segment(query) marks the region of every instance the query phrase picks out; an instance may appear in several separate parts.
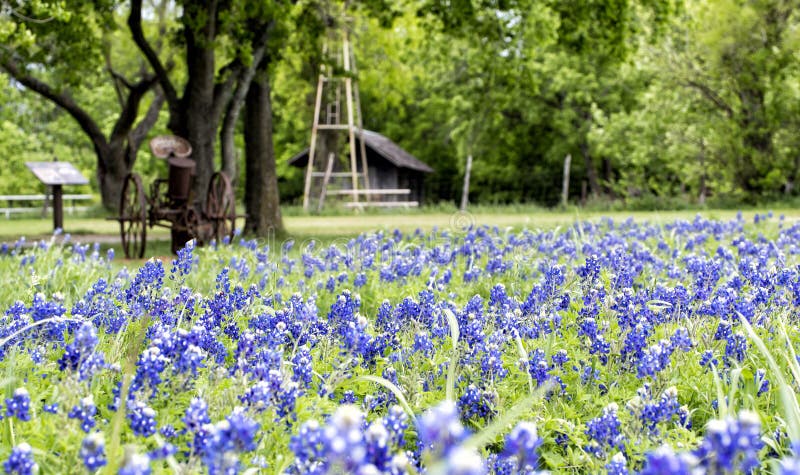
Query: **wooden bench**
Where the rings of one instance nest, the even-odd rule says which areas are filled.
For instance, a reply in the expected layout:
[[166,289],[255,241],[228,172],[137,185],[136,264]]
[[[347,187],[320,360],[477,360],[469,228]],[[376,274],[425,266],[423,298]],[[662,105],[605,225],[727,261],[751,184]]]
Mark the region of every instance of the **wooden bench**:
[[344,204],[348,208],[354,208],[363,209],[367,207],[399,208],[401,207],[406,208],[418,207],[419,205],[418,201],[372,201],[368,202],[349,202]]
[[326,195],[409,195],[412,191],[409,189],[360,189],[356,190],[348,189],[337,189],[335,190],[326,190]]
[[[411,189],[360,189],[356,190],[348,189],[342,189],[338,190],[327,190],[325,194],[332,195],[366,195],[370,197],[375,196],[387,196],[391,195],[400,196],[407,196],[411,194]],[[371,201],[347,202],[344,206],[351,209],[358,209],[362,210],[367,207],[398,208],[405,208],[418,207],[419,203],[416,201]]]
[[[29,213],[41,211],[42,215],[46,214],[52,200],[52,195],[46,194],[36,194],[34,195],[0,195],[0,203],[6,202],[7,207],[0,207],[0,213],[5,214],[6,219],[10,218],[12,214],[25,213]],[[73,214],[77,211],[85,211],[91,208],[88,206],[76,206],[75,201],[88,201],[93,199],[93,195],[87,194],[63,194],[63,200],[70,203],[69,206],[64,207],[69,214]],[[42,206],[31,207],[15,206],[16,204],[28,202],[42,202]]]

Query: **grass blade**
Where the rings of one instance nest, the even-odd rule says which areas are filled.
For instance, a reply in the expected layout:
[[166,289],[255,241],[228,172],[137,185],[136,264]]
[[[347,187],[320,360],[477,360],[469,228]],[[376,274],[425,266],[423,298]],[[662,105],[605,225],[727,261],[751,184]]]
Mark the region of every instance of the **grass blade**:
[[720,378],[718,372],[716,368],[713,364],[710,364],[711,367],[717,394],[718,417],[722,419],[728,416],[728,407],[725,395]]
[[[541,386],[532,394],[515,403],[512,407],[497,417],[485,428],[479,432],[473,435],[462,444],[462,447],[479,451],[495,441],[499,435],[508,430],[509,426],[529,415],[531,409],[536,402],[540,400],[553,385],[552,381],[548,381]],[[445,475],[447,471],[446,461],[440,460],[432,466],[428,472],[431,475]]]
[[494,419],[486,428],[470,437],[464,444],[465,447],[472,448],[479,450],[491,443],[512,424],[527,416],[534,404],[543,398],[546,393],[553,387],[553,381],[548,381],[543,384],[532,394],[515,403],[512,407]]
[[454,401],[454,396],[456,380],[456,371],[458,363],[458,347],[459,335],[460,337],[458,322],[453,312],[449,309],[444,309],[443,311],[447,319],[450,331],[452,344],[452,352],[449,364],[446,385],[446,399],[449,401]]
[[408,403],[401,389],[391,381],[381,377],[370,375],[363,375],[356,378],[356,381],[366,381],[378,384],[384,387],[393,393],[398,400],[401,406],[412,420],[416,417],[414,412]]
[[778,382],[779,395],[787,426],[787,431],[791,440],[795,441],[800,440],[800,407],[795,393],[792,388],[787,382],[780,367],[772,354],[768,349],[763,341],[756,333],[748,321],[741,314],[737,312],[740,322],[745,329],[749,337],[766,359],[770,368]]
[[[528,355],[523,342],[518,332],[515,337],[517,349],[520,356],[521,361],[528,361]],[[530,394],[534,394],[535,388],[531,372],[526,370],[527,379],[528,379],[529,390]]]

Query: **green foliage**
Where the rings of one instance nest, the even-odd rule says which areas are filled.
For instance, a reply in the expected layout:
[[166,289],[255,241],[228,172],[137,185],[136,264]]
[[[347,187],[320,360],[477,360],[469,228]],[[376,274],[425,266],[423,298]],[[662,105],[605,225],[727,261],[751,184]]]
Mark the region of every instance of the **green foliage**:
[[[309,144],[317,74],[324,59],[321,52],[327,24],[350,25],[354,38],[365,127],[382,133],[437,170],[426,180],[427,200],[432,203],[459,199],[467,154],[474,157],[470,201],[490,204],[531,202],[554,206],[560,196],[564,156],[571,155],[570,200],[580,203],[616,200],[613,206],[664,207],[665,202],[695,207],[710,202],[732,205],[790,198],[800,195],[800,45],[800,16],[792,0],[682,2],[677,0],[595,0],[582,2],[545,0],[419,0],[351,2],[345,22],[342,0],[291,2],[251,0],[231,3],[221,12],[216,45],[218,68],[234,59],[248,66],[252,61],[252,39],[265,28],[265,19],[272,19],[269,50],[276,154],[282,199],[295,204],[303,192],[303,171],[288,166],[286,161]],[[0,41],[46,79],[69,91],[108,133],[118,109],[116,93],[108,79],[106,57],[110,56],[114,68],[129,76],[138,73],[143,63],[124,25],[128,1],[40,0],[22,3],[17,14],[0,15]],[[75,161],[92,176],[91,145],[67,119],[22,93],[15,83],[4,83],[0,91],[0,152],[7,157],[22,157],[0,173],[0,191],[17,194],[31,185],[18,174],[20,163],[53,153]],[[180,10],[193,2],[154,2],[143,23],[147,35],[155,43],[176,87],[186,84],[183,28],[202,28],[202,14],[183,25]],[[151,178],[165,173],[164,166],[143,149],[136,170]],[[166,132],[167,111],[150,135]]]

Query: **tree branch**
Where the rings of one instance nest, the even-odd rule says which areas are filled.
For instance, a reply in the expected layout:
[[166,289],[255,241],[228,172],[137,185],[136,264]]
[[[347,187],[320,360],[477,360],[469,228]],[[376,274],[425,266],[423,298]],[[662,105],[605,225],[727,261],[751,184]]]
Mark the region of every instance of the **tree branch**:
[[127,164],[131,169],[134,165],[137,152],[148,133],[158,120],[159,114],[165,100],[164,94],[159,88],[155,88],[154,92],[155,96],[145,115],[141,120],[128,135],[128,144],[126,154]]
[[143,79],[136,84],[132,84],[124,105],[111,133],[109,142],[113,143],[126,138],[133,125],[138,113],[140,101],[143,97],[155,84],[157,80],[155,76],[150,76]]
[[212,114],[213,119],[217,124],[233,95],[235,85],[239,76],[246,70],[243,65],[240,59],[236,58],[224,66],[220,71],[219,75],[225,79],[214,85],[213,97]]
[[718,94],[705,84],[692,80],[687,80],[685,84],[699,91],[704,97],[710,101],[719,109],[725,113],[728,118],[732,118],[734,114],[733,110]]
[[5,57],[0,60],[0,66],[10,75],[16,80],[26,87],[51,101],[63,109],[73,117],[92,142],[95,148],[98,152],[105,149],[108,143],[102,131],[98,125],[85,110],[78,105],[68,94],[54,90],[51,86],[40,80],[24,72],[14,60]]
[[178,116],[180,109],[180,102],[175,89],[169,78],[167,70],[145,37],[142,29],[141,20],[141,16],[142,0],[132,0],[130,13],[127,22],[134,41],[147,59],[155,73],[169,107],[171,115]]
[[269,60],[265,58],[266,44],[264,40],[253,53],[252,63],[249,67],[241,69],[237,82],[235,90],[232,94],[226,109],[220,133],[220,141],[222,156],[222,169],[230,176],[235,176],[236,166],[236,160],[234,146],[234,138],[235,126],[243,106],[252,81],[259,67],[263,67]]
[[104,53],[106,65],[106,69],[111,77],[115,92],[116,93],[118,102],[121,108],[124,107],[124,97],[120,85],[121,81],[125,86],[130,87],[128,81],[120,74],[114,71],[111,61],[110,48],[108,46],[104,49]]

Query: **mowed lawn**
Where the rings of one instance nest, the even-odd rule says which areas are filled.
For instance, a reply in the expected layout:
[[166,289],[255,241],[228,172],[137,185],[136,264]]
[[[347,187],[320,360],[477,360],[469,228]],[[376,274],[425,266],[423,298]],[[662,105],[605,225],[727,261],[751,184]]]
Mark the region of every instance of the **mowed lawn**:
[[[691,220],[698,214],[706,218],[723,220],[735,218],[737,210],[669,211],[639,212],[563,211],[538,210],[522,211],[511,209],[507,212],[500,208],[495,208],[490,211],[477,211],[468,213],[418,210],[403,212],[335,215],[331,216],[284,216],[284,223],[288,234],[295,237],[306,238],[316,237],[329,238],[349,236],[368,231],[399,229],[404,232],[412,232],[417,229],[428,231],[434,228],[456,230],[470,224],[515,228],[543,229],[569,225],[575,221],[592,220],[608,217],[618,221],[632,217],[638,222],[647,221],[663,223],[680,219]],[[113,244],[114,238],[119,236],[119,224],[115,221],[98,218],[85,218],[65,216],[65,232],[71,234],[76,241],[96,241]],[[0,219],[0,242],[13,241],[24,235],[28,240],[46,238],[52,235],[52,220],[48,218]],[[148,240],[159,241],[169,240],[169,230],[161,227],[147,229]],[[777,216],[784,214],[787,222],[800,221],[800,209],[776,209],[772,211]],[[756,211],[743,211],[745,218],[751,220]]]

